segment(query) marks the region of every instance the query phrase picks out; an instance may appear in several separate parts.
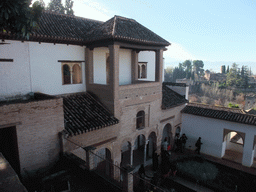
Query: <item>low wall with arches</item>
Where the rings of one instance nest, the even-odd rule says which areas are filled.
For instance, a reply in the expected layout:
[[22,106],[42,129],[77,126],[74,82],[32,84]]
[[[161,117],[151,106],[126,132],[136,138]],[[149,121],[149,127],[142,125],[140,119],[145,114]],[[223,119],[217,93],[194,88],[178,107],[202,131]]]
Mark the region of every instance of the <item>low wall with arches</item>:
[[252,165],[254,156],[255,144],[256,127],[251,125],[244,124],[227,121],[210,118],[198,116],[187,114],[182,114],[182,124],[183,130],[186,134],[188,138],[187,142],[187,146],[191,146],[191,149],[195,149],[195,144],[198,137],[202,137],[202,142],[203,144],[201,148],[201,152],[210,155],[220,158],[225,155],[225,151],[227,147],[227,143],[225,137],[228,133],[233,132],[237,132],[242,136],[243,140],[243,149],[242,151],[243,155],[242,164],[249,167]]

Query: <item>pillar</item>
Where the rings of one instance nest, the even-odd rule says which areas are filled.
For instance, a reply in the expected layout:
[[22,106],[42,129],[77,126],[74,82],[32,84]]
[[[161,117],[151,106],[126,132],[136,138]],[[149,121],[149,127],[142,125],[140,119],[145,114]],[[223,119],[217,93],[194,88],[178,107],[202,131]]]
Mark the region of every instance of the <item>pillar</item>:
[[94,158],[95,154],[94,156],[93,152],[96,148],[92,146],[87,147],[83,148],[86,152],[86,160],[87,166],[89,170],[93,170],[94,168]]
[[114,163],[113,172],[114,170],[113,176],[115,180],[119,182],[120,181],[121,169],[120,171],[121,157],[121,150],[118,154],[117,153],[113,162]]
[[121,114],[120,113],[121,110],[118,108],[120,108],[119,103],[119,53],[120,45],[113,44],[115,45],[110,45],[108,46],[109,50],[110,66],[110,74],[109,79],[113,100],[113,107],[112,109],[110,108],[111,111],[115,117],[120,118]]
[[156,50],[155,53],[156,55],[155,60],[156,58],[155,65],[155,81],[158,82],[162,82],[162,78],[163,62],[163,49],[159,49],[161,50]]
[[246,134],[244,138],[243,156],[242,161],[242,165],[249,167],[253,164],[254,154],[254,135],[250,134]]
[[149,140],[147,140],[145,141],[144,152],[144,166],[146,162],[146,155],[147,149],[147,145],[149,142]]
[[93,50],[92,50],[88,48],[86,48],[85,55],[86,53],[85,58],[85,66],[86,82],[86,87],[90,86],[88,85],[94,83],[93,74],[94,76],[93,65]]
[[123,191],[128,192],[133,192],[133,172],[134,168],[130,167],[128,167],[123,170],[124,174],[123,185]]
[[131,156],[130,161],[130,165],[133,166],[133,151],[135,147],[136,146],[131,146],[131,153],[130,158]]
[[132,78],[132,82],[133,84],[136,83],[137,79],[138,81],[138,53],[140,52],[133,50],[132,53],[132,61],[131,59],[132,63],[131,68],[132,73],[131,76],[132,74],[131,80]]

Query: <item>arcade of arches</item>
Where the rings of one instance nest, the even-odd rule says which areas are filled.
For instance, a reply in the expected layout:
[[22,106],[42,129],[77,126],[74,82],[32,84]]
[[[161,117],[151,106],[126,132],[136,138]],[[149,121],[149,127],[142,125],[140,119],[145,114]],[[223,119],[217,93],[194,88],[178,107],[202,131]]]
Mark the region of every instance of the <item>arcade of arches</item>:
[[[154,151],[157,151],[158,146],[160,149],[161,145],[161,144],[164,140],[166,137],[168,139],[168,143],[172,145],[173,145],[174,141],[174,135],[172,132],[172,127],[170,123],[166,124],[161,132],[162,133],[159,138],[161,138],[160,141],[157,137],[157,136],[156,132],[152,131],[147,138],[142,134],[137,136],[134,142],[127,141],[122,143],[121,150],[121,161],[120,165],[121,167],[125,167],[129,165],[131,165],[135,167],[143,163],[146,164],[146,162],[152,159]],[[176,129],[176,133],[180,133],[180,129],[179,127]]]

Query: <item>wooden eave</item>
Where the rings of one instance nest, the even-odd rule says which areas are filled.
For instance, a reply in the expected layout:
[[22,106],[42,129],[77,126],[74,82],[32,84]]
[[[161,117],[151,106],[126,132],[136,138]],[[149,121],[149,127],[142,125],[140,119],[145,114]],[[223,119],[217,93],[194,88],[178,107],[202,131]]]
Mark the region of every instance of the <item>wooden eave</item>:
[[110,45],[120,45],[120,48],[133,49],[133,50],[142,51],[153,50],[151,51],[163,49],[166,50],[165,46],[161,45],[150,45],[141,44],[130,42],[118,41],[111,39],[107,39],[105,40],[101,40],[94,42],[89,43],[85,43],[86,47],[87,47],[92,50],[95,48],[102,47],[108,47]]

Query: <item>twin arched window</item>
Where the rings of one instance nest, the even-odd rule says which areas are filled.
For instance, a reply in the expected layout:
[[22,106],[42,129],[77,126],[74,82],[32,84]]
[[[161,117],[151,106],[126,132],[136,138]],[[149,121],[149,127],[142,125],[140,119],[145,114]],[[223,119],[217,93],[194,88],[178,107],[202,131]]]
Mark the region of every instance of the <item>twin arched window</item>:
[[82,78],[81,63],[64,63],[63,62],[62,67],[63,84],[77,84],[82,83]]
[[136,127],[137,129],[141,129],[145,127],[145,112],[144,111],[140,111],[137,113],[136,120]]

